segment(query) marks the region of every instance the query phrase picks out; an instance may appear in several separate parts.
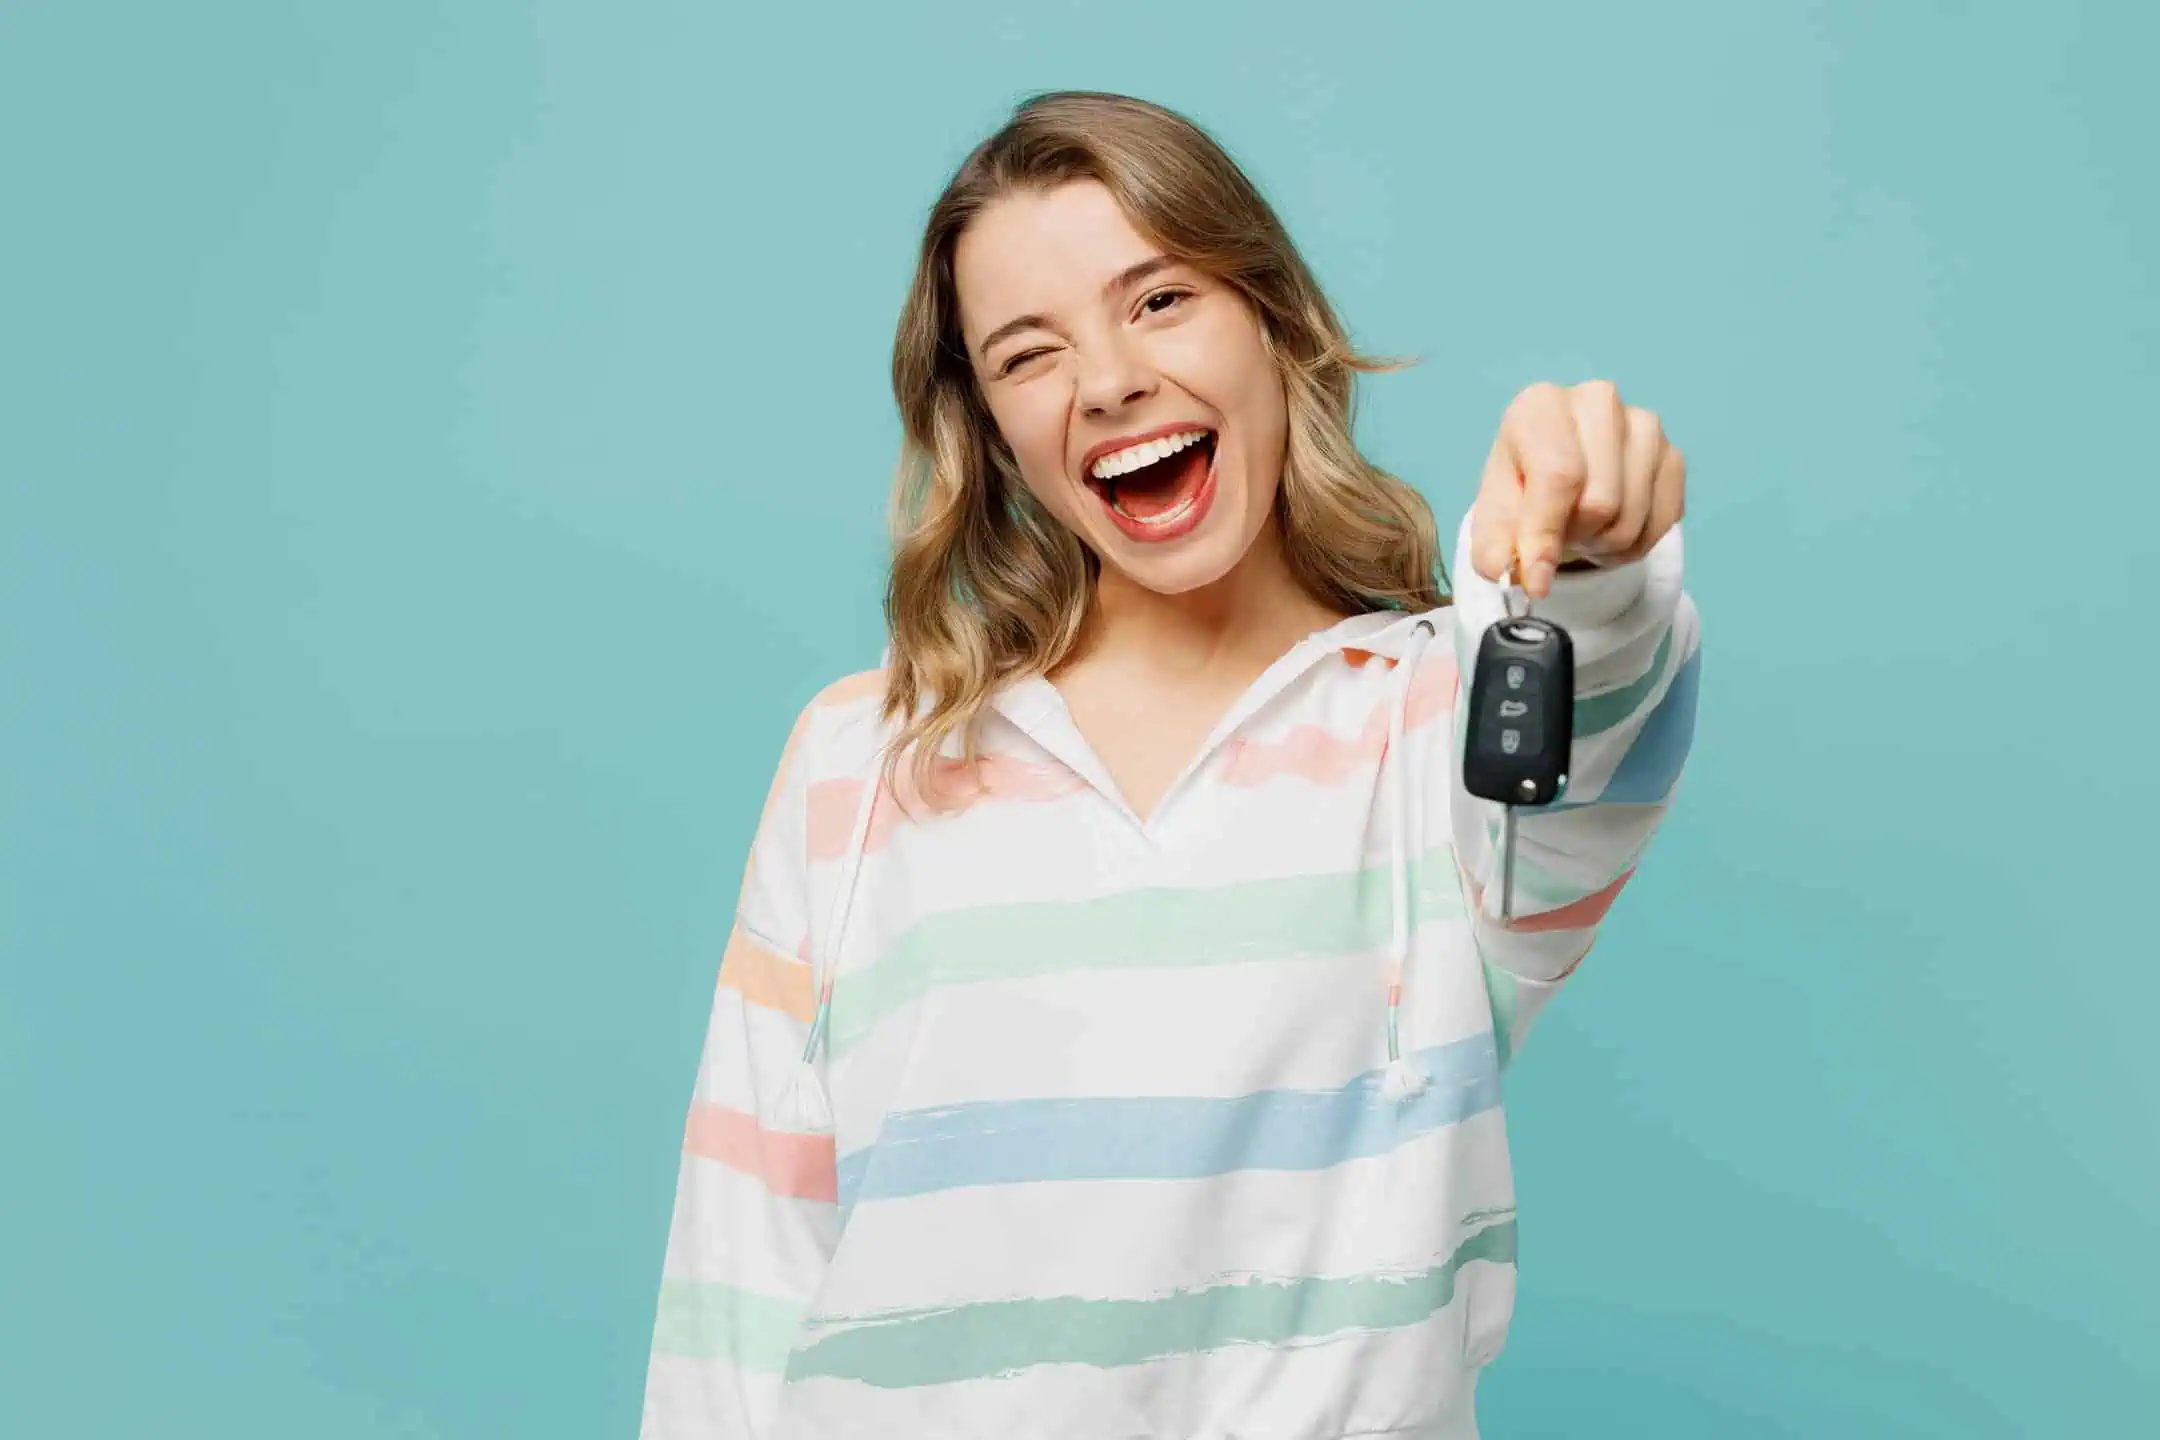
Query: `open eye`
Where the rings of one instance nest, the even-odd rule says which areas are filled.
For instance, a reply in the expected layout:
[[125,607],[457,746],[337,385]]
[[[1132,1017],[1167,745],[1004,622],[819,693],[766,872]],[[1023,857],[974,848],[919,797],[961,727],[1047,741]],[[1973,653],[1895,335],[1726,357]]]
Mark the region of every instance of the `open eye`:
[[1152,292],[1143,299],[1140,306],[1144,312],[1150,314],[1163,314],[1191,297],[1193,292],[1181,287],[1167,287]]

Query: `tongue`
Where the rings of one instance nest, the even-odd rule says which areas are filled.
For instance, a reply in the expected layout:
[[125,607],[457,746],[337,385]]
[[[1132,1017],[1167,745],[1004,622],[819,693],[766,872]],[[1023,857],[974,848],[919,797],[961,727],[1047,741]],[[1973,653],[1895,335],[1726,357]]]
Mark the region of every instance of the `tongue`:
[[1171,456],[1118,478],[1112,499],[1117,506],[1128,515],[1143,520],[1157,517],[1174,509],[1194,492],[1204,477],[1210,457],[1208,445],[1196,444]]

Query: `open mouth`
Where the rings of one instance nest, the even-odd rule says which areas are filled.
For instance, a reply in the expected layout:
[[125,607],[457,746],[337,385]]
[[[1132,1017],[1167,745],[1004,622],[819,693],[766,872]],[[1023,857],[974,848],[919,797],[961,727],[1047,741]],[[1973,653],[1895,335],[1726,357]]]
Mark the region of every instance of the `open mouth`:
[[1196,428],[1133,445],[1096,462],[1086,479],[1120,529],[1133,538],[1150,541],[1168,540],[1189,532],[1199,523],[1213,497],[1217,438],[1214,431]]

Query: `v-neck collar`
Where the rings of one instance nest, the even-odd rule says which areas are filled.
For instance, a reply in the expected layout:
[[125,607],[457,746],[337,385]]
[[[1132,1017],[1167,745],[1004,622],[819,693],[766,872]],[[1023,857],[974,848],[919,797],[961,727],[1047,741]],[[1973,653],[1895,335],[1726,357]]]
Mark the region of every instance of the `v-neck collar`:
[[1355,643],[1377,638],[1381,633],[1413,617],[1402,612],[1376,611],[1347,617],[1306,635],[1269,664],[1224,712],[1145,817],[1134,810],[1072,716],[1062,693],[1045,675],[1037,674],[1010,681],[992,696],[991,706],[1097,791],[1142,835],[1153,839],[1158,823],[1193,777],[1234,733],[1326,656]]

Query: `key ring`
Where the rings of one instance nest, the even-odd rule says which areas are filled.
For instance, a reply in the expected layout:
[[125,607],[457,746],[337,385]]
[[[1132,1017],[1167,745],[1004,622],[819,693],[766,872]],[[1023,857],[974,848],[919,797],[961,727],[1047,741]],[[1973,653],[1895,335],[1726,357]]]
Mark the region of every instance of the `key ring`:
[[[1501,577],[1502,585],[1503,614],[1509,619],[1532,618],[1532,601],[1526,589],[1521,585],[1519,560],[1512,555]],[[1520,615],[1515,614],[1510,596],[1518,590],[1522,596],[1522,610]]]

